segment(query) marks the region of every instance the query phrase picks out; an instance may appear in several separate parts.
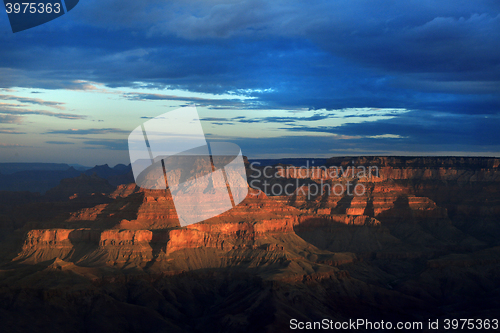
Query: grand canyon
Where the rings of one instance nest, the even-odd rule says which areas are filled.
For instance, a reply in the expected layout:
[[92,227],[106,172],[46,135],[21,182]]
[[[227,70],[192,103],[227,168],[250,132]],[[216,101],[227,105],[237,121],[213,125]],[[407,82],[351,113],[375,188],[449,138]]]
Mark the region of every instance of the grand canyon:
[[[460,318],[500,320],[500,159],[473,157],[333,157],[298,169],[285,160],[272,162],[245,160],[249,190],[246,199],[231,210],[202,222],[181,228],[169,190],[145,190],[135,185],[129,166],[99,166],[85,172],[71,168],[41,173],[59,173],[61,179],[46,177],[29,189],[30,170],[0,175],[4,183],[0,195],[0,329],[4,332],[288,332],[292,318],[299,322],[318,322],[326,319],[341,322],[352,320],[423,322],[422,331],[428,331],[427,321]],[[332,192],[336,185],[345,191]]]

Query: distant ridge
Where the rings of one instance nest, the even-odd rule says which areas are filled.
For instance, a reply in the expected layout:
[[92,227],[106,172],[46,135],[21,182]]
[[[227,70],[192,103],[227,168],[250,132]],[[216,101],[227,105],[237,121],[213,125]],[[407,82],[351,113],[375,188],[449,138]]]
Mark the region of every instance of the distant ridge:
[[93,167],[86,166],[79,164],[69,164],[69,166],[70,166],[77,170],[81,171],[85,171],[92,168]]
[[360,166],[362,165],[366,166],[371,165],[376,166],[407,167],[411,167],[430,168],[428,167],[467,168],[477,169],[484,168],[498,168],[500,164],[500,159],[495,157],[484,157],[440,156],[362,156],[354,157],[333,157],[328,159],[325,164],[327,166],[354,165]]
[[255,163],[255,166],[268,166],[280,164],[287,165],[292,165],[298,167],[309,165],[310,166],[320,166],[325,164],[328,159],[326,158],[282,158],[278,159],[248,159],[249,164]]
[[23,191],[38,192],[42,194],[60,184],[60,180],[77,177],[83,173],[89,176],[95,175],[108,181],[115,186],[126,183],[130,183],[134,181],[130,165],[119,164],[111,169],[107,164],[78,170],[73,166],[61,163],[0,163],[0,191]]
[[63,163],[0,163],[0,173],[4,174],[11,174],[22,171],[32,171],[36,170],[45,171],[65,171],[69,169],[70,165]]

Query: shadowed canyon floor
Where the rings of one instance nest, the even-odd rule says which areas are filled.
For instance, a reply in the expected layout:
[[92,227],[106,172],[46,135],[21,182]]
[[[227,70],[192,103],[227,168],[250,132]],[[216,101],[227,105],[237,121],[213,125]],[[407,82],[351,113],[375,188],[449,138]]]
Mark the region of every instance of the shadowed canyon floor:
[[[492,158],[444,158],[361,157],[328,159],[323,167],[295,168],[281,164],[266,167],[247,163],[247,175],[251,188],[246,199],[232,210],[200,223],[181,228],[169,190],[143,190],[132,184],[112,185],[95,174],[66,179],[43,195],[26,192],[1,192],[0,231],[0,331],[12,332],[287,332],[292,318],[302,321],[365,319],[376,321],[422,321],[458,318],[500,319],[500,160]],[[346,189],[341,193],[331,191],[335,189]]]

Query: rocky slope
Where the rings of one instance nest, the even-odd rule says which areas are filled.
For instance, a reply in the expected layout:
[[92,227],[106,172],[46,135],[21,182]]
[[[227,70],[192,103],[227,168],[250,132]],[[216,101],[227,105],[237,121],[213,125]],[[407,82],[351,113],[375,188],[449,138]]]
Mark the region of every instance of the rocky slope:
[[[269,181],[267,190],[255,183],[246,199],[233,209],[203,222],[181,228],[169,190],[143,190],[132,184],[118,186],[114,190],[97,178],[80,177],[87,185],[70,195],[72,181],[64,182],[51,193],[61,194],[58,201],[47,202],[40,196],[3,208],[2,221],[9,234],[0,244],[2,251],[0,270],[0,326],[4,331],[147,332],[222,332],[287,331],[291,317],[303,321],[365,319],[388,321],[442,319],[455,317],[500,318],[500,248],[498,242],[500,234],[500,172],[498,159],[478,158],[411,158],[361,157],[329,159],[326,168],[283,172],[283,165],[257,171],[248,167],[248,180]],[[378,173],[361,174],[362,166]],[[290,194],[277,193],[277,189],[286,187]]]

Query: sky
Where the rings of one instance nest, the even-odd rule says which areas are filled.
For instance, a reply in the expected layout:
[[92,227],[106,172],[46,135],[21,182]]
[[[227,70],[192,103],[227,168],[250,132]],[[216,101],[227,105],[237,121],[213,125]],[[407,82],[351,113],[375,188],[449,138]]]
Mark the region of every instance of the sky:
[[130,163],[126,139],[133,129],[152,118],[187,105],[196,105],[207,140],[235,142],[249,158],[318,157],[361,155],[393,155],[500,156],[500,0],[376,0],[298,1],[150,0],[81,0],[72,11],[48,23],[13,34],[6,13],[0,15],[0,162],[42,162],[75,163],[85,165]]

